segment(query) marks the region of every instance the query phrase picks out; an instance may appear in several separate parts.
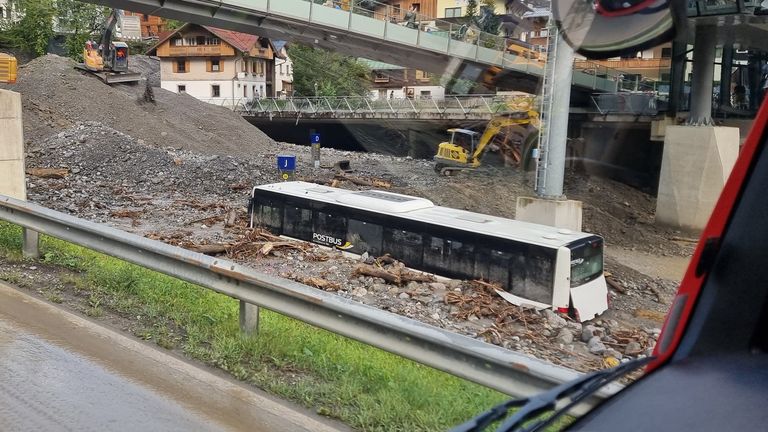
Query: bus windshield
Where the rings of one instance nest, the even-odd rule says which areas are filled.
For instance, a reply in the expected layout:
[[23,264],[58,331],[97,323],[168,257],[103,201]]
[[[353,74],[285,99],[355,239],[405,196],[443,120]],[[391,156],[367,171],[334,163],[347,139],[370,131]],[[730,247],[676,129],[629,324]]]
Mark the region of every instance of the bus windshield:
[[570,245],[571,253],[571,288],[582,285],[595,279],[603,273],[603,241],[599,238],[592,238],[580,243]]

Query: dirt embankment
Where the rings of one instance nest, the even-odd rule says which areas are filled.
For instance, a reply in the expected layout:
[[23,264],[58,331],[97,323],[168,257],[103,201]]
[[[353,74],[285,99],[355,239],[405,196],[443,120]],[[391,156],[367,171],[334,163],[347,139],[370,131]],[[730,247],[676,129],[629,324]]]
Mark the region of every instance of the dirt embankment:
[[[233,112],[155,88],[156,104],[139,102],[143,86],[108,86],[73,69],[70,60],[48,55],[25,65],[15,89],[23,94],[28,167],[65,168],[61,178],[28,177],[30,199],[55,209],[185,247],[220,246],[223,254],[270,274],[291,278],[387,310],[582,370],[602,367],[605,358],[631,358],[649,353],[676,287],[675,282],[638,272],[609,258],[605,266],[616,286],[611,290],[612,309],[590,325],[574,323],[552,313],[521,310],[506,303],[484,286],[470,281],[436,281],[391,283],[383,278],[359,273],[359,264],[373,261],[373,256],[358,261],[315,247],[262,248],[271,241],[247,229],[244,209],[251,186],[276,181],[275,155],[282,153],[298,155],[298,179],[331,184],[337,174],[330,166],[341,158],[351,161],[353,181],[335,178],[339,187],[365,189],[364,182],[375,182],[397,192],[426,197],[436,204],[513,218],[516,196],[533,193],[530,175],[507,169],[487,169],[454,177],[437,177],[429,161],[323,149],[323,168],[312,168],[308,147],[274,142]],[[605,236],[607,245],[651,256],[688,256],[692,245],[670,240],[681,234],[653,225],[654,198],[614,181],[571,174],[565,187],[568,197],[584,201],[584,229]],[[145,58],[142,68],[152,75],[154,60]]]

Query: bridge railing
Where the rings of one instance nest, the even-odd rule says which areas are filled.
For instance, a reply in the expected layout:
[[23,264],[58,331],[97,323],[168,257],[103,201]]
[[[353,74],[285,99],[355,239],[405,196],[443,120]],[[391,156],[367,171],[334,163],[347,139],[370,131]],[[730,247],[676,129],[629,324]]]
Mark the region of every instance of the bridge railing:
[[424,97],[406,98],[371,98],[362,96],[268,98],[234,101],[230,101],[225,105],[244,115],[278,117],[322,116],[327,117],[358,115],[362,117],[369,115],[374,116],[445,116],[457,117],[478,115],[486,117],[536,109],[536,96],[502,95],[465,95],[463,96],[447,96],[439,98]]
[[482,19],[490,19],[480,14],[476,22],[462,23],[452,22],[423,14],[417,11],[412,11],[403,4],[389,4],[373,0],[304,0],[313,4],[332,8],[345,10],[355,14],[398,25],[408,28],[420,30],[431,35],[479,46],[504,52],[514,40],[503,36],[482,31],[478,25],[482,23]]

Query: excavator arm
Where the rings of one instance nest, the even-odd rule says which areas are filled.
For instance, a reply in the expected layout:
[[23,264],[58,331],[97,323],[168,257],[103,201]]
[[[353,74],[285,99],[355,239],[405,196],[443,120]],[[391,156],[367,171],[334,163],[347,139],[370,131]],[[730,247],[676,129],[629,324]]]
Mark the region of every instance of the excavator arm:
[[488,124],[484,132],[480,138],[478,144],[473,153],[470,160],[475,161],[481,157],[486,147],[498,133],[507,127],[515,125],[525,125],[530,124],[538,129],[540,126],[539,114],[535,111],[530,111],[518,113],[508,117],[506,116],[493,118]]

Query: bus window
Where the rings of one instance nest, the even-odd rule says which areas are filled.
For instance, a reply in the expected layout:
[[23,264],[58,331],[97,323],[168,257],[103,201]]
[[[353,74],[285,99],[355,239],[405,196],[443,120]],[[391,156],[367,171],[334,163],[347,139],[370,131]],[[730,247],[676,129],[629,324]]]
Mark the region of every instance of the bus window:
[[509,289],[510,285],[509,277],[510,275],[510,264],[512,256],[510,253],[496,250],[492,250],[489,257],[489,266],[488,279],[493,282],[499,282],[505,289]]
[[313,228],[312,221],[312,210],[301,208],[290,204],[285,205],[283,227],[284,234],[296,238],[309,241],[312,240],[312,232]]
[[383,253],[388,253],[394,258],[402,262],[409,267],[420,267],[422,264],[422,253],[423,247],[421,234],[403,230],[388,228],[384,229]]
[[317,211],[314,216],[314,220],[312,237],[312,241],[321,244],[329,246],[343,246],[346,242],[346,218],[338,215]]
[[348,229],[347,240],[351,245],[349,251],[358,254],[362,254],[366,252],[372,256],[378,256],[382,255],[381,249],[382,245],[382,237],[383,229],[381,225],[350,219],[348,223]]
[[276,234],[281,234],[282,222],[282,207],[274,206],[268,203],[257,203],[254,218],[254,226],[261,226],[269,229]]
[[474,276],[474,246],[455,240],[447,240],[447,258],[448,270],[453,274],[460,277],[471,278]]
[[594,239],[578,245],[569,245],[571,252],[571,287],[576,287],[593,280],[600,276],[603,272],[603,255],[602,240],[598,239]]
[[439,237],[431,236],[427,236],[424,251],[423,264],[426,270],[436,272],[443,272],[449,270],[445,262],[444,239]]
[[515,253],[512,260],[512,280],[510,292],[518,296],[546,304],[551,304],[553,292],[553,273],[555,270],[555,252],[549,254],[537,247],[529,247],[527,252]]

